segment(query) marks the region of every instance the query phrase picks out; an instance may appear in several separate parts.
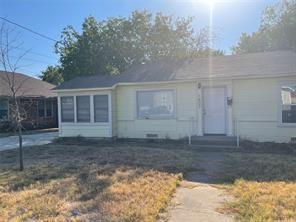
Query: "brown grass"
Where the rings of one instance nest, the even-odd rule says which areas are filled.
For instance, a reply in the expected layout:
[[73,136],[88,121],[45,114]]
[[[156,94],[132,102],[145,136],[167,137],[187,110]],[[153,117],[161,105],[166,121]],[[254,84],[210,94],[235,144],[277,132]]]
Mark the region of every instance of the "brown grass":
[[231,191],[236,199],[234,201],[227,204],[226,209],[237,214],[239,219],[242,221],[288,221],[286,220],[295,221],[296,219],[296,183],[288,182],[258,182],[241,180],[237,180],[234,185]]
[[230,187],[230,191],[236,199],[226,204],[223,210],[236,214],[239,221],[252,221],[256,222],[267,221],[296,221],[296,156],[290,155],[255,154],[254,154],[231,154],[226,160],[224,164],[225,168],[223,174],[226,181],[235,182]]
[[0,165],[0,221],[26,221],[30,220],[41,221],[146,221],[156,221],[158,214],[166,208],[183,174],[192,168],[193,163],[196,163],[196,155],[187,151],[171,151],[159,149],[149,149],[138,147],[89,147],[60,145],[56,144],[25,149],[25,162],[26,168],[24,172],[20,172],[15,169],[17,157],[17,151],[13,150],[1,152]]

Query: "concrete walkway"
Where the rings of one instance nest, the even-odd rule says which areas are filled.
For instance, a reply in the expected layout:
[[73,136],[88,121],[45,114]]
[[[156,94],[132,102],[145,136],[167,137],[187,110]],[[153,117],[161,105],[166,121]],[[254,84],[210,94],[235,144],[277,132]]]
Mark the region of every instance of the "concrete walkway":
[[[27,146],[42,145],[50,143],[54,138],[58,137],[58,132],[52,132],[48,133],[42,133],[27,135],[23,135],[23,145],[24,147]],[[8,137],[0,138],[0,151],[9,149],[13,149],[18,148],[19,144],[18,140],[18,136],[10,136]]]
[[218,154],[212,153],[207,156],[203,156],[201,159],[202,162],[197,165],[205,171],[199,172],[194,172],[188,175],[177,190],[174,200],[174,205],[169,213],[169,222],[216,222],[229,222],[234,221],[234,217],[229,215],[222,214],[218,212],[218,208],[222,206],[224,202],[230,200],[232,197],[228,195],[225,191],[214,186],[214,184],[220,182],[218,177],[220,165],[223,158]]

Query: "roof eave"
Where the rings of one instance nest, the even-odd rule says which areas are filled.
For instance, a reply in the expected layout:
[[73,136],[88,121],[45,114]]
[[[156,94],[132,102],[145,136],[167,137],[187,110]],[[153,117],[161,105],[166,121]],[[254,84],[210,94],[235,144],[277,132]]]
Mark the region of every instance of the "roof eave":
[[295,76],[296,72],[292,72],[288,73],[280,73],[272,75],[256,75],[238,76],[240,75],[234,76],[220,76],[204,77],[187,79],[183,79],[167,81],[163,81],[137,82],[120,82],[113,85],[109,87],[102,87],[82,88],[62,89],[52,89],[52,91],[56,93],[67,92],[85,91],[106,90],[112,90],[118,86],[140,85],[159,84],[166,84],[177,83],[188,82],[206,80],[210,80],[208,81],[215,80],[231,80],[244,79],[248,79],[253,78],[251,79],[269,78],[284,77]]

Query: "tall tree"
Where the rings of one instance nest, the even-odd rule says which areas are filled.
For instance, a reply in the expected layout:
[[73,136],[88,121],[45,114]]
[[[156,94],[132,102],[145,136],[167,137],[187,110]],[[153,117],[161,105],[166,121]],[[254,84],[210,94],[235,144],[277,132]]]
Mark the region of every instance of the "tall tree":
[[154,15],[146,11],[134,11],[129,18],[110,18],[104,21],[98,21],[93,17],[86,18],[82,25],[82,33],[77,32],[73,27],[69,26],[64,29],[61,36],[61,40],[56,46],[56,51],[60,56],[60,60],[61,72],[65,81],[80,75],[109,74],[116,75],[127,69],[132,64],[155,61],[165,58],[179,58],[194,57],[207,54],[221,54],[221,50],[217,53],[213,50],[209,48],[209,33],[207,27],[195,32],[191,26],[193,18],[176,18],[158,13]]
[[63,76],[62,76],[60,67],[56,66],[48,66],[42,73],[39,77],[44,81],[45,81],[52,84],[57,85],[61,84],[63,81]]
[[232,47],[233,54],[239,54],[257,52],[265,51],[284,50],[296,50],[296,0],[283,0],[275,5],[268,6],[263,13],[259,30],[251,34],[243,33],[242,34],[239,41],[236,46]]
[[21,103],[22,91],[24,84],[29,78],[25,79],[22,81],[18,81],[17,75],[17,71],[21,66],[20,64],[23,58],[27,53],[29,51],[20,52],[22,48],[18,33],[16,33],[13,29],[9,28],[5,22],[0,23],[0,66],[4,73],[5,74],[0,76],[0,81],[5,84],[1,84],[8,89],[9,93],[8,97],[9,111],[9,120],[14,130],[18,133],[19,143],[19,167],[21,172],[24,168],[23,159],[23,139],[22,135],[23,125],[23,120],[25,120],[28,113],[28,110],[31,104],[27,104],[26,106],[22,106]]

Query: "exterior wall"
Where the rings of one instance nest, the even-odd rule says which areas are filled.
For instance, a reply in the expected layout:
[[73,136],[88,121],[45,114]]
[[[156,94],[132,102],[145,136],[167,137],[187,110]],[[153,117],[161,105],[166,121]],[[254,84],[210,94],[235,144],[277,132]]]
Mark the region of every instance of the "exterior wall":
[[[111,90],[107,90],[103,91],[90,91],[76,92],[72,92],[58,93],[59,121],[59,137],[73,137],[77,136],[92,137],[112,137],[112,115],[109,115],[109,123],[98,123],[94,122],[94,117],[93,115],[94,111],[93,100],[93,96],[99,94],[109,94],[109,108],[112,114],[111,97],[112,97]],[[90,95],[90,105],[91,121],[88,123],[78,123],[76,120],[76,101],[75,97],[80,95]],[[64,123],[61,120],[61,96],[74,96],[74,122],[68,123],[70,122]]]
[[116,107],[117,103],[117,92],[116,90],[112,90],[111,96],[112,112],[112,137],[117,137],[117,105]]
[[[109,94],[110,112],[111,123],[94,123],[93,120],[89,123],[62,123],[59,119],[60,127],[60,136],[69,136],[102,137],[137,138],[147,138],[147,134],[157,134],[159,138],[179,139],[192,135],[203,135],[203,108],[202,93],[203,87],[211,87],[224,86],[227,90],[226,96],[230,99],[232,98],[233,103],[226,106],[227,135],[239,135],[244,139],[259,141],[289,142],[292,137],[296,137],[296,124],[292,126],[285,126],[280,123],[280,82],[296,82],[296,75],[295,77],[277,78],[264,78],[232,80],[207,80],[187,82],[155,84],[123,85],[119,85],[111,90],[97,90],[78,92],[58,93],[60,108],[60,96],[79,95]],[[158,90],[160,89],[173,89],[175,93],[175,103],[176,115],[168,119],[141,119],[137,117],[136,106],[136,94],[138,90]],[[93,112],[93,105],[91,101],[91,112]],[[74,106],[76,106],[75,99]]]
[[243,138],[258,141],[290,142],[291,137],[296,137],[296,126],[285,126],[281,125],[280,120],[281,111],[280,106],[280,82],[296,82],[296,75],[295,77],[285,78],[273,78],[255,79],[233,80],[233,114],[234,124],[236,127],[235,132]]
[[[146,84],[134,86],[119,86],[116,88],[117,94],[116,100],[117,114],[117,136],[121,138],[146,138],[146,134],[158,134],[158,138],[164,138],[177,139],[186,137],[190,134],[197,134],[197,104],[196,81],[191,83],[187,83],[155,84]],[[136,111],[136,94],[137,90],[157,90],[160,89],[173,89],[175,92],[175,100],[176,116],[169,119],[138,119]]]
[[[57,118],[58,120],[57,111],[57,98],[23,98],[19,100],[20,107],[20,111],[25,117],[25,118],[22,122],[24,129],[28,130],[37,129],[54,128],[58,126],[58,123]],[[38,100],[43,100],[44,102],[48,101],[52,101],[52,114],[51,116],[47,116],[39,117],[38,112]],[[3,120],[0,120],[0,134],[1,132],[5,132],[14,131],[13,126],[10,119],[9,119],[12,112],[11,108],[12,102],[10,101],[8,105],[8,115],[7,119]]]

